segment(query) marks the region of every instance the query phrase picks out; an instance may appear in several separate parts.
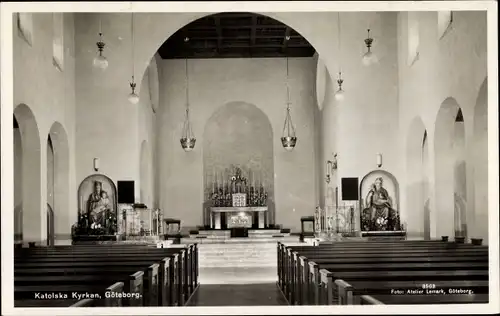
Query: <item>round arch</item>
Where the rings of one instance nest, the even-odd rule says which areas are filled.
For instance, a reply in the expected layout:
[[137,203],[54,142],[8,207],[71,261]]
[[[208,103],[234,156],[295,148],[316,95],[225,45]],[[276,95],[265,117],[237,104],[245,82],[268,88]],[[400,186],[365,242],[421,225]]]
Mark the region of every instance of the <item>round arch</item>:
[[477,237],[482,238],[485,243],[487,243],[488,237],[488,151],[488,104],[487,100],[488,96],[488,78],[485,78],[479,90],[474,110],[473,129],[473,146],[474,190],[474,233]]
[[[39,128],[34,114],[29,106],[25,104],[18,104],[14,110],[14,117],[19,127],[21,156],[20,197],[22,207],[21,211],[22,223],[22,230],[23,242],[39,242],[45,239],[44,228],[46,220],[45,215],[46,210],[43,206],[41,194],[42,190],[41,185],[41,152],[42,152]],[[16,186],[16,181],[20,181],[14,178],[14,186]]]
[[55,238],[67,239],[67,236],[71,234],[71,222],[72,218],[70,212],[70,203],[69,198],[70,194],[69,190],[70,186],[70,153],[68,136],[64,127],[60,122],[56,121],[52,125],[49,132],[49,136],[52,143],[54,161],[53,162],[53,202],[52,206],[54,222],[54,230]]
[[[217,182],[222,185],[222,179],[226,179],[227,184],[232,171],[230,166],[241,167],[243,175],[251,183],[263,183],[268,193],[268,200],[274,200],[274,148],[273,127],[267,115],[256,105],[240,101],[228,103],[217,108],[206,122],[204,128],[202,147],[205,200],[209,198],[213,189],[213,183]],[[269,223],[274,223],[275,216],[274,210],[269,209]]]
[[50,204],[47,203],[47,246],[54,246],[55,244],[55,218],[53,209]]
[[[205,17],[224,12],[211,12],[209,13],[187,13],[171,16],[166,20],[164,14],[146,15],[137,15],[137,29],[136,33],[138,38],[142,37],[151,39],[152,40],[141,44],[141,50],[137,50],[137,57],[135,62],[137,73],[143,76],[150,61],[164,42],[176,32],[185,26],[197,20]],[[246,11],[268,17],[287,25],[303,36],[315,49],[320,56],[331,56],[333,50],[330,43],[325,42],[318,37],[317,29],[309,23],[295,18],[284,12],[260,12]],[[150,26],[157,23],[165,26],[158,32],[152,31]],[[330,72],[335,69],[325,60],[325,66]],[[137,78],[139,92],[142,78]]]
[[160,57],[156,53],[151,60],[149,65],[146,70],[148,73],[148,79],[149,93],[152,109],[155,113],[158,111],[159,101],[159,74],[157,61],[156,59]]
[[424,164],[427,160],[425,147],[427,139],[427,130],[420,116],[415,116],[411,122],[408,131],[406,141],[406,176],[405,199],[404,203],[405,207],[405,218],[408,224],[407,228],[409,233],[415,233],[420,236],[423,232],[424,239],[430,239],[430,215],[429,208],[428,175]]
[[466,211],[466,173],[465,150],[465,128],[461,109],[455,98],[449,97],[443,101],[437,114],[435,124],[434,147],[436,215],[437,231],[441,236],[466,236],[467,232]]

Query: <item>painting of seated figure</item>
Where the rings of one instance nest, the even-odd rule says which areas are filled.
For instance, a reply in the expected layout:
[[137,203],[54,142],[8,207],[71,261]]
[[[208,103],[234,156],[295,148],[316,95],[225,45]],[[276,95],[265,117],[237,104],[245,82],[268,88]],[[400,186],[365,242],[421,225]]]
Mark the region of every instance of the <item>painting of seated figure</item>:
[[370,173],[364,177],[361,183],[361,204],[362,208],[361,219],[361,231],[397,231],[401,229],[398,205],[398,186],[394,177],[387,171],[377,170]]
[[116,188],[112,180],[103,175],[97,174],[90,176],[83,180],[79,187],[78,193],[79,201],[79,221],[78,226],[81,231],[91,235],[95,234],[99,235],[104,234],[114,235],[117,231],[117,217]]

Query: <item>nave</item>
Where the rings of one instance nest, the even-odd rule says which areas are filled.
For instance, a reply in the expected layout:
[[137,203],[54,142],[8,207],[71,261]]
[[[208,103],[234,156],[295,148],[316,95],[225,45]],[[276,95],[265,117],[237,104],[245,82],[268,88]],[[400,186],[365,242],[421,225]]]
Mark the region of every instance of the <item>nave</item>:
[[487,11],[435,11],[299,12],[251,10],[247,12],[66,12],[13,14],[13,103],[2,107],[2,137],[12,135],[14,153],[1,154],[13,158],[13,194],[2,193],[2,217],[15,229],[5,243],[14,249],[14,306],[19,307],[160,307],[168,314],[172,307],[368,305],[491,304],[490,266],[491,218],[496,202],[489,197],[493,159],[489,153],[492,107],[488,100],[495,79],[488,70]]

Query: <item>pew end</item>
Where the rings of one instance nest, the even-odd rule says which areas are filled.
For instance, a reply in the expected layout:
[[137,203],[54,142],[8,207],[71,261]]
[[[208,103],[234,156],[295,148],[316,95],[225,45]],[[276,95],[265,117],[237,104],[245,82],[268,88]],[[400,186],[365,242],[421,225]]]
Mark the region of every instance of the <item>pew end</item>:
[[160,264],[160,280],[161,284],[159,288],[159,300],[158,305],[161,306],[168,306],[170,303],[169,299],[170,297],[170,288],[171,284],[170,273],[170,257],[166,257],[164,258],[163,258]]
[[299,264],[301,279],[299,279],[299,284],[301,288],[301,302],[300,300],[301,305],[306,305],[310,304],[311,298],[310,299],[309,282],[309,268],[308,259],[304,256],[299,256]]
[[121,295],[124,291],[124,283],[122,282],[117,282],[112,285],[107,288],[106,287],[106,292],[110,294],[106,295],[105,296],[105,300],[104,305],[107,307],[119,307],[123,306],[122,301]]
[[320,279],[320,287],[319,304],[322,305],[333,305],[333,273],[325,269],[321,269],[320,271],[319,269]]
[[334,281],[337,288],[338,298],[338,304],[341,305],[354,305],[353,294],[353,292],[354,288],[348,283],[343,280],[339,279],[338,279]]
[[157,306],[158,302],[159,282],[159,269],[160,265],[158,263],[154,263],[148,267],[146,280],[145,284],[147,284],[147,291],[144,291],[145,298],[143,304],[149,306]]
[[385,305],[385,304],[369,295],[362,295],[360,299],[360,304],[363,305]]
[[309,267],[309,274],[308,278],[309,280],[310,292],[312,297],[312,301],[310,303],[313,305],[319,305],[319,294],[320,278],[318,269],[319,269],[317,264],[313,261],[309,261],[308,263]]
[[129,306],[142,306],[143,304],[144,292],[144,272],[142,271],[138,271],[136,272],[130,276],[129,285],[129,290],[131,294],[134,293],[138,293],[139,298],[137,299],[136,299],[132,297],[128,300]]

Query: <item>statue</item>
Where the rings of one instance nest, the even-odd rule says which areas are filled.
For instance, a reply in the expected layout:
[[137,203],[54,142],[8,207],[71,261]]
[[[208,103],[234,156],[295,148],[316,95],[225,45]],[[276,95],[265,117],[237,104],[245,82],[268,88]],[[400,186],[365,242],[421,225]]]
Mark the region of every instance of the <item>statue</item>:
[[365,209],[363,210],[364,216],[367,220],[364,224],[370,226],[364,228],[367,230],[377,231],[384,230],[395,230],[399,229],[398,218],[396,210],[393,209],[392,200],[387,190],[383,186],[383,179],[379,177],[375,179],[375,180],[366,197],[365,204]]
[[111,209],[109,200],[108,195],[106,191],[102,190],[102,183],[99,181],[94,181],[94,190],[89,196],[87,204],[88,204],[88,213],[89,223],[92,228],[97,228],[106,227],[106,220],[107,214]]

